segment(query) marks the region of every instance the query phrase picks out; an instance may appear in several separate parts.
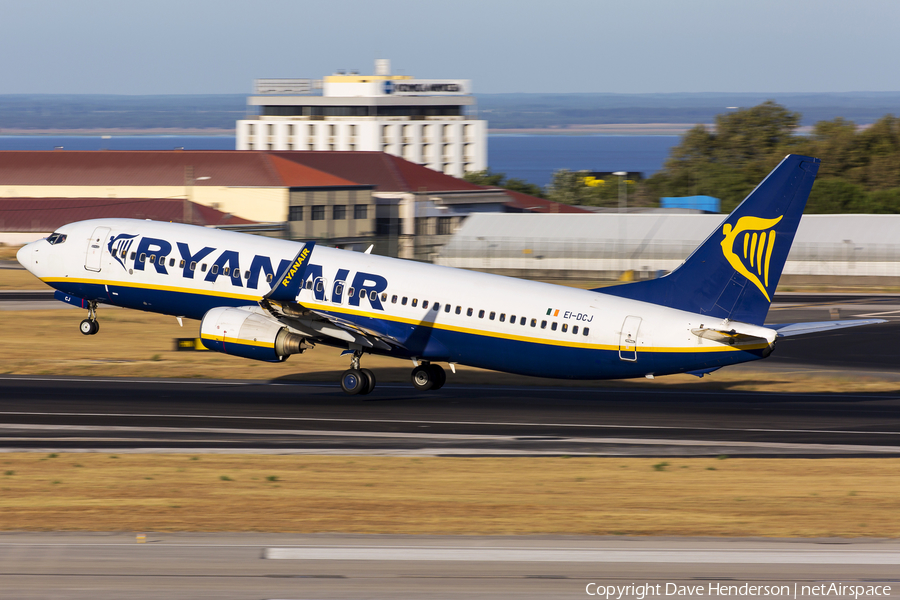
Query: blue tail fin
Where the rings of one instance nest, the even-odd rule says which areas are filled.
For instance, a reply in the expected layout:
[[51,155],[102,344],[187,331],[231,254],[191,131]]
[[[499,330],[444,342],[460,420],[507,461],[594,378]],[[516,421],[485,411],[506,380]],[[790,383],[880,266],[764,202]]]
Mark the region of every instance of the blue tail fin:
[[760,325],[764,322],[819,166],[819,159],[789,154],[687,259],[679,268],[659,279],[594,290],[606,294],[663,305],[686,311]]

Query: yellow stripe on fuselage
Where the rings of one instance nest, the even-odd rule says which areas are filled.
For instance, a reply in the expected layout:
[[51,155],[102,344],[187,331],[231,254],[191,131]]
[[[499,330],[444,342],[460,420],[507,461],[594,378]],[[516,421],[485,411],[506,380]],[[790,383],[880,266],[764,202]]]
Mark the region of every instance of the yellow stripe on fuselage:
[[[551,346],[617,351],[621,348],[617,345],[595,344],[518,335],[495,331],[470,328],[441,323],[417,320],[386,313],[347,308],[343,306],[317,302],[304,301],[300,304],[306,308],[334,314],[367,317],[385,321],[473,335],[511,340]],[[174,292],[246,300],[251,303],[257,303],[263,296],[230,293],[217,290],[205,290],[192,288],[89,279],[67,278],[48,278],[41,280],[47,283],[75,283],[118,286],[139,289]],[[764,343],[744,346],[734,346],[721,344],[716,346],[656,347],[637,346],[636,351],[643,353],[649,352],[660,353],[700,353],[756,350],[765,348],[769,345]],[[246,343],[236,339],[234,343]]]

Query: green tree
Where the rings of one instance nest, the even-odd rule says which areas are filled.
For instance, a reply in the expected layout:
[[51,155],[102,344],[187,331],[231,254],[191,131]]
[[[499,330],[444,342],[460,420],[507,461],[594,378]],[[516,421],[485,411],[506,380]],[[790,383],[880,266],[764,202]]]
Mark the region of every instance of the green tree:
[[467,172],[463,177],[464,180],[479,185],[490,187],[498,187],[527,194],[541,198],[546,198],[545,193],[540,187],[536,185],[517,178],[506,178],[505,173],[494,173],[489,169],[480,171]]

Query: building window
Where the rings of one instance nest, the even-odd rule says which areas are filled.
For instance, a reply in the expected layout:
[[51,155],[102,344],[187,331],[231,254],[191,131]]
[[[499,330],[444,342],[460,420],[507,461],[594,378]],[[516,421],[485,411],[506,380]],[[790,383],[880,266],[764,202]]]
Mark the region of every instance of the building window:
[[303,221],[303,206],[290,206],[289,210],[288,221]]
[[438,217],[437,222],[437,235],[448,235],[452,233],[452,221],[453,217]]
[[354,205],[354,214],[353,218],[358,220],[361,219],[367,219],[367,205]]
[[311,212],[311,220],[316,221],[325,220],[325,205],[313,205]]
[[333,220],[345,220],[346,218],[347,209],[346,205],[333,205]]

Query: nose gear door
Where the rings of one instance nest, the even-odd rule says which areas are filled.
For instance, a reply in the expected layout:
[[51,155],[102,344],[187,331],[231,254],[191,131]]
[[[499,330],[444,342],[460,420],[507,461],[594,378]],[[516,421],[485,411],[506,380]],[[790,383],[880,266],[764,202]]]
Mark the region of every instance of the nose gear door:
[[110,227],[96,227],[88,242],[87,250],[85,260],[85,269],[91,271],[99,272],[101,269],[101,260],[103,249],[110,231]]
[[620,333],[619,352],[620,359],[626,361],[637,361],[637,345],[639,330],[642,319],[636,316],[627,316],[624,322]]

